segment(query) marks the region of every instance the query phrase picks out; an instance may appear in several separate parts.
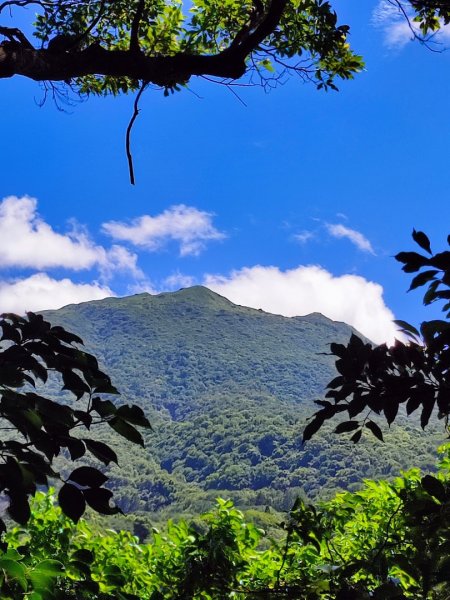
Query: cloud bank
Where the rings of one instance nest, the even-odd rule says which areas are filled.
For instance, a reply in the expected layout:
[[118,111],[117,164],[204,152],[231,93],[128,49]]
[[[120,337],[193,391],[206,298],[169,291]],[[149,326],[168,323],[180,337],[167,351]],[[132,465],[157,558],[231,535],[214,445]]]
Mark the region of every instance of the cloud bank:
[[77,224],[73,224],[71,230],[63,234],[57,232],[37,214],[37,200],[26,196],[22,198],[11,196],[0,201],[0,268],[24,268],[39,269],[64,268],[76,271],[97,267],[105,278],[115,271],[129,271],[138,277],[140,273],[136,265],[137,255],[131,253],[123,247],[116,245],[108,249],[95,244],[84,229]]
[[123,222],[111,221],[103,224],[102,230],[116,240],[126,241],[149,251],[157,251],[171,241],[178,243],[180,256],[199,255],[208,242],[223,239],[225,234],[217,230],[212,223],[213,214],[182,204],[172,206],[157,216],[144,215],[133,220],[128,224]]
[[114,295],[110,288],[96,283],[89,283],[77,284],[66,278],[59,280],[53,279],[44,273],[37,273],[27,278],[11,282],[0,281],[0,312],[12,312],[23,314],[27,311],[33,312],[48,309],[56,309],[68,304],[100,299]]
[[396,328],[392,322],[394,315],[384,303],[382,287],[359,276],[347,275],[336,277],[319,266],[300,266],[291,270],[283,271],[276,267],[253,266],[232,272],[228,277],[213,275],[207,275],[204,280],[204,285],[235,303],[287,316],[296,316],[319,312],[331,319],[348,323],[376,343],[392,343],[396,334]]

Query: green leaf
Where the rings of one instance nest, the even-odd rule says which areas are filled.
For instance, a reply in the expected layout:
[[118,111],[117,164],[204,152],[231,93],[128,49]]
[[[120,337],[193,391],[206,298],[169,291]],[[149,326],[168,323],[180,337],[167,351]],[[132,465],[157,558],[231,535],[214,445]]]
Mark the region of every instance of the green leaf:
[[16,561],[10,559],[2,558],[0,560],[0,570],[3,571],[8,582],[16,582],[25,592],[27,589],[26,570],[22,564]]

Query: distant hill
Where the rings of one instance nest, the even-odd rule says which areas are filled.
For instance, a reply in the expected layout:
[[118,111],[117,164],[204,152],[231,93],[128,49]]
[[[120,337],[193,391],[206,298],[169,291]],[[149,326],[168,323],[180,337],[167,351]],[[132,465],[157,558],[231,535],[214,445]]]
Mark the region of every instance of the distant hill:
[[120,453],[121,465],[110,469],[111,482],[122,505],[126,510],[155,515],[198,512],[209,507],[215,496],[232,496],[242,507],[262,509],[268,505],[287,510],[298,493],[313,498],[328,495],[338,489],[357,486],[363,477],[385,476],[417,461],[418,452],[421,464],[430,465],[435,461],[430,450],[437,441],[428,433],[423,435],[410,420],[397,427],[384,445],[369,438],[355,448],[350,442],[333,435],[329,427],[303,449],[300,442],[302,429],[314,409],[313,400],[323,396],[327,382],[335,376],[333,359],[327,354],[331,342],[347,342],[353,330],[346,324],[333,321],[317,313],[302,317],[287,318],[236,305],[206,288],[198,286],[171,293],[152,295],[146,294],[89,302],[43,313],[53,324],[60,324],[82,336],[87,348],[96,355],[125,399],[142,406],[153,423],[154,431],[147,435],[145,452],[114,438],[113,443]]

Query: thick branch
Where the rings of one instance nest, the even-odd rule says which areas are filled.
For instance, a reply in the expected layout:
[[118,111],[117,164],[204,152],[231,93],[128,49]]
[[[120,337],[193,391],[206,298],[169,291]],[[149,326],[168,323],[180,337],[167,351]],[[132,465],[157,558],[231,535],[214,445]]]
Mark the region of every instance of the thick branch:
[[37,50],[4,43],[0,48],[0,79],[20,75],[39,81],[61,81],[95,74],[116,77],[126,77],[165,86],[188,81],[192,75],[207,75],[225,78],[237,79],[243,75],[246,69],[245,58],[240,52],[232,53],[225,51],[216,55],[200,56],[180,53],[174,56],[150,57],[128,51],[106,50],[97,45],[93,45],[83,51],[67,53],[53,53],[46,50]]

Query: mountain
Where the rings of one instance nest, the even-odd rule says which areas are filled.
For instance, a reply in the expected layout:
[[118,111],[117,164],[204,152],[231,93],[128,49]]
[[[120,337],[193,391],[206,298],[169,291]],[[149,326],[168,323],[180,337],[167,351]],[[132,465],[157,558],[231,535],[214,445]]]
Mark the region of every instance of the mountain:
[[209,507],[215,496],[230,496],[242,507],[261,509],[268,505],[284,510],[289,508],[298,493],[311,498],[324,497],[339,489],[357,486],[363,477],[385,476],[416,462],[419,448],[423,465],[434,463],[430,433],[423,435],[411,421],[406,421],[391,434],[384,445],[369,437],[355,448],[349,441],[333,435],[329,426],[302,449],[301,434],[307,419],[314,410],[313,400],[323,396],[326,384],[335,376],[334,362],[328,354],[330,342],[347,342],[353,330],[346,324],[333,321],[318,313],[302,317],[288,318],[237,305],[206,288],[198,286],[172,293],[146,294],[82,303],[42,313],[53,324],[59,324],[80,335],[89,351],[94,353],[125,399],[142,406],[153,425],[153,431],[146,436],[146,450],[140,450],[102,431],[119,452],[121,466],[108,469],[111,483],[123,508],[158,519],[163,515],[198,512]]

